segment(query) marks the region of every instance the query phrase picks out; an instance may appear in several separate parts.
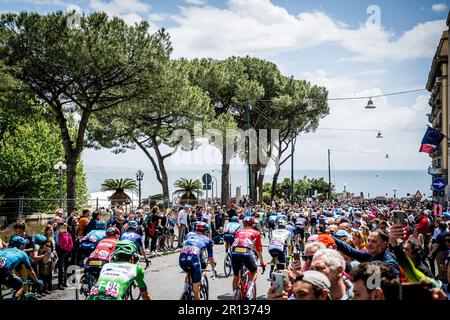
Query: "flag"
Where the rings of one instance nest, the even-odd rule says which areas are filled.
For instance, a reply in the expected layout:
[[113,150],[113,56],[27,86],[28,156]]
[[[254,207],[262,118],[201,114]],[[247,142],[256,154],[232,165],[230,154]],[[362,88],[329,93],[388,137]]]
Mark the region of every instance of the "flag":
[[431,153],[435,152],[438,147],[438,146],[443,139],[444,135],[438,131],[428,126],[427,130],[422,140],[419,152],[423,152],[431,154]]

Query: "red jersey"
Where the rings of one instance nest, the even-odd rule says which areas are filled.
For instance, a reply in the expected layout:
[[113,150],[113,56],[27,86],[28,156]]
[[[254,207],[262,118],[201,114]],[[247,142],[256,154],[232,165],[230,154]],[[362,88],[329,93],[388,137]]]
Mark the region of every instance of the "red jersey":
[[89,260],[100,260],[109,262],[111,254],[114,252],[115,248],[116,245],[119,240],[118,239],[110,238],[107,238],[100,240],[96,247],[89,257]]
[[421,219],[415,226],[419,231],[420,233],[424,235],[429,232],[429,225],[428,218],[425,216],[424,215]]
[[244,247],[251,250],[254,246],[256,251],[261,251],[262,249],[262,238],[260,232],[256,230],[249,228],[241,228],[236,232],[235,237],[234,243],[233,243],[232,247]]

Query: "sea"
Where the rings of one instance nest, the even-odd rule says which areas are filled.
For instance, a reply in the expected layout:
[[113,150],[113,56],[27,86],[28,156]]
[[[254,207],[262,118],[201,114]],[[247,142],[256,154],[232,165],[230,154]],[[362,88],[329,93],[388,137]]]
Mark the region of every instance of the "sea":
[[[426,170],[402,171],[377,171],[331,171],[331,181],[337,192],[343,192],[345,187],[346,191],[358,195],[363,192],[365,197],[387,196],[392,197],[395,189],[395,197],[405,197],[409,194],[414,195],[418,190],[425,198],[431,196],[431,177]],[[136,180],[136,172],[140,168],[106,167],[90,167],[86,166],[85,170],[90,198],[106,199],[111,193],[100,192],[101,184],[107,179],[131,178]],[[220,196],[220,171],[204,170],[196,168],[191,170],[180,169],[176,170],[168,170],[170,194],[175,190],[173,184],[178,178],[201,179],[203,174],[208,173],[213,177],[213,184],[217,180],[217,192]],[[144,170],[144,177],[141,183],[142,193],[142,198],[162,193],[162,189],[153,170]],[[241,194],[247,194],[248,182],[248,175],[246,169],[230,169],[231,190],[232,196],[236,196],[236,188],[241,187]],[[294,180],[305,177],[312,178],[323,178],[328,182],[328,171],[294,170]],[[281,170],[278,180],[280,182],[285,178],[290,178],[290,170]],[[274,175],[267,175],[264,182],[271,182]],[[214,186],[214,193],[216,193],[216,186]]]

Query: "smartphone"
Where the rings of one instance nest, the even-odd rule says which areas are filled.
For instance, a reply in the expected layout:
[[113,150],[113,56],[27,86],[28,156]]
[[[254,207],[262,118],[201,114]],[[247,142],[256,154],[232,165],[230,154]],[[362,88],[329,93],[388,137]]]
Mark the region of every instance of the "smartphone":
[[296,261],[300,262],[300,253],[298,252],[294,252],[293,255],[293,260]]
[[271,278],[271,282],[272,286],[275,285],[276,287],[274,291],[275,293],[279,293],[283,291],[284,285],[284,278],[282,274],[281,273],[273,272]]
[[394,212],[393,210],[393,215],[392,220],[394,224],[403,224],[404,220],[405,218],[406,220],[406,215],[404,211],[399,210],[395,210]]
[[400,293],[400,300],[419,301],[429,301],[433,300],[431,290],[430,292],[431,286],[431,284],[427,283],[421,284],[423,283],[417,284],[403,283],[401,284]]
[[281,270],[280,272],[283,276],[285,282],[289,282],[290,278],[289,279],[289,274],[287,270]]

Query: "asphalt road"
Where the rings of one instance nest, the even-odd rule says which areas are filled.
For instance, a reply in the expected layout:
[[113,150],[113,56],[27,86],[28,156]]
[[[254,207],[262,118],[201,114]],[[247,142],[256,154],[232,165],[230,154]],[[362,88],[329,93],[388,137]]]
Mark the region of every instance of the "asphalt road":
[[[185,276],[178,263],[179,253],[174,253],[163,256],[151,258],[152,264],[145,272],[145,279],[152,299],[159,300],[179,300],[181,297]],[[224,265],[225,249],[224,245],[214,245],[214,256],[217,264],[216,269],[219,272],[217,278],[212,279],[212,272],[208,272],[209,284],[209,300],[231,300],[233,295],[232,292],[232,275],[227,278],[224,274]],[[41,298],[41,300],[75,300],[75,289],[66,288],[65,290],[56,290],[51,294]],[[269,271],[267,269],[264,274],[259,276],[256,283],[257,291],[257,299],[265,299],[270,283],[268,280]],[[270,256],[267,249],[267,239],[265,239],[263,249],[263,255],[266,263],[270,261]],[[141,263],[144,267],[146,265]]]

